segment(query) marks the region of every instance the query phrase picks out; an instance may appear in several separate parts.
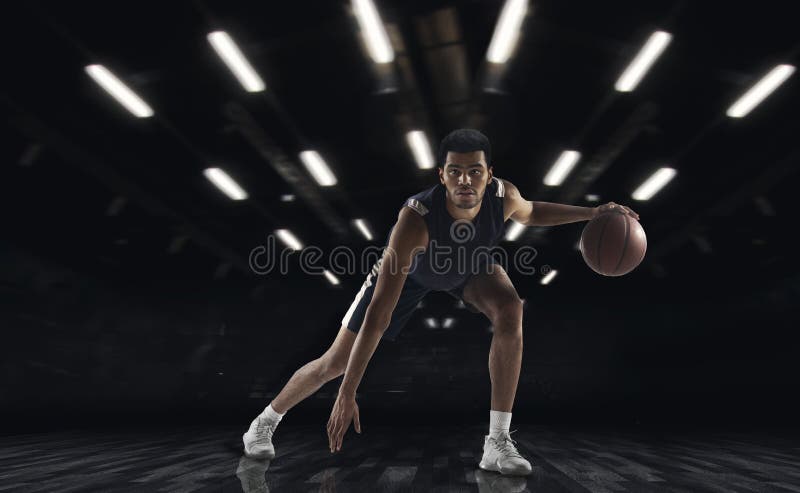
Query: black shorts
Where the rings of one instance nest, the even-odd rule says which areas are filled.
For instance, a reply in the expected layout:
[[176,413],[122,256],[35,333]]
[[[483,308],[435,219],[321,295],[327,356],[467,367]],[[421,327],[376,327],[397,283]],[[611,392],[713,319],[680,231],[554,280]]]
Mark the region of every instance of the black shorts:
[[[431,290],[415,281],[411,277],[407,277],[399,297],[396,307],[392,313],[389,325],[383,335],[383,339],[394,341],[413,313],[424,296]],[[370,272],[347,312],[341,321],[341,325],[353,332],[358,333],[363,323],[366,311],[372,299],[378,276]],[[466,281],[458,287],[446,292],[463,302],[463,291]],[[464,306],[472,312],[479,313],[476,308],[464,301]]]

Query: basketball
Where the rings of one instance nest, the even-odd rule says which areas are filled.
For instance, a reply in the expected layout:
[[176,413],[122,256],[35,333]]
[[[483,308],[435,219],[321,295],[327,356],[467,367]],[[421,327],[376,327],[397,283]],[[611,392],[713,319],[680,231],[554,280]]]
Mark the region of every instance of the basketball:
[[647,240],[644,230],[639,222],[626,213],[610,211],[599,215],[587,223],[582,232],[580,243],[580,250],[584,260],[591,269],[604,276],[619,276],[629,273],[639,265],[643,259],[647,248]]

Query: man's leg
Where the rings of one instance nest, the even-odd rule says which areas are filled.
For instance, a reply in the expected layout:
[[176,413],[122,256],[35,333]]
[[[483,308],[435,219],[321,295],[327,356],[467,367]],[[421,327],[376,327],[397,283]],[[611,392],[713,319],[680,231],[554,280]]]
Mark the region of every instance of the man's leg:
[[489,356],[489,365],[491,384],[491,408],[496,411],[511,412],[516,392],[521,366],[523,346],[522,325],[522,317],[523,305],[508,275],[501,266],[494,264],[491,273],[484,273],[473,276],[464,288],[464,300],[479,309],[492,322],[493,334]]
[[308,363],[296,371],[289,381],[266,409],[253,420],[248,430],[243,436],[245,456],[264,459],[272,459],[275,455],[275,451],[272,441],[272,436],[285,413],[298,403],[315,392],[325,383],[343,374],[346,367],[356,334],[342,326],[330,348],[320,357]]
[[[346,327],[360,327],[374,292],[377,277],[370,273],[342,320],[342,325],[331,347],[319,358],[308,363],[296,371],[289,381],[269,405],[252,423],[243,438],[246,455],[269,458],[274,457],[275,452],[272,443],[272,435],[285,413],[298,403],[315,392],[325,383],[345,373],[351,350],[357,335]],[[394,339],[427,291],[423,286],[418,285],[409,279],[405,283],[384,336],[390,340]]]
[[341,327],[334,341],[328,350],[320,357],[306,364],[297,370],[271,403],[272,408],[279,414],[283,414],[300,402],[314,393],[324,384],[344,373],[349,358],[350,352],[357,334],[344,327]]
[[532,470],[531,464],[519,454],[510,435],[511,412],[515,397],[521,367],[523,343],[522,328],[522,303],[506,272],[501,266],[494,264],[489,271],[472,277],[465,287],[463,293],[464,301],[476,307],[489,318],[493,326],[493,333],[489,357],[491,389],[490,432],[485,438],[484,450],[479,468],[511,475],[529,475]]

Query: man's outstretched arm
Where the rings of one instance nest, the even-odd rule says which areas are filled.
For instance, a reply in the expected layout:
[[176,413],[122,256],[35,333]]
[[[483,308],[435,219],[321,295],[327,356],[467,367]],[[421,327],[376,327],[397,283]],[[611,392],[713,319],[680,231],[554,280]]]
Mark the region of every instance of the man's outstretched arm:
[[550,226],[590,220],[599,214],[611,210],[619,210],[639,220],[639,216],[629,208],[612,202],[595,207],[583,207],[549,202],[531,201],[524,199],[516,186],[506,180],[503,180],[505,187],[505,197],[504,201],[505,217],[528,226]]
[[367,365],[391,320],[391,316],[397,303],[414,256],[426,248],[428,241],[427,227],[421,216],[405,206],[400,212],[381,262],[372,299],[366,311],[364,320],[352,347],[342,383],[327,426],[330,451],[341,450],[342,440],[352,420],[357,433],[361,433],[358,409],[355,399],[356,391],[366,370]]

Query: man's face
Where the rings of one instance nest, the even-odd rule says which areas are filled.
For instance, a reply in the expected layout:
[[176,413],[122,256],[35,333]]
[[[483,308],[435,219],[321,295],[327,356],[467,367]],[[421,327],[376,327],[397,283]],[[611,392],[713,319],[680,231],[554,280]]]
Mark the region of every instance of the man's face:
[[448,199],[458,208],[469,209],[476,207],[483,198],[487,184],[492,178],[492,169],[487,165],[483,150],[463,153],[448,152],[444,166],[439,169],[440,182],[446,187]]

